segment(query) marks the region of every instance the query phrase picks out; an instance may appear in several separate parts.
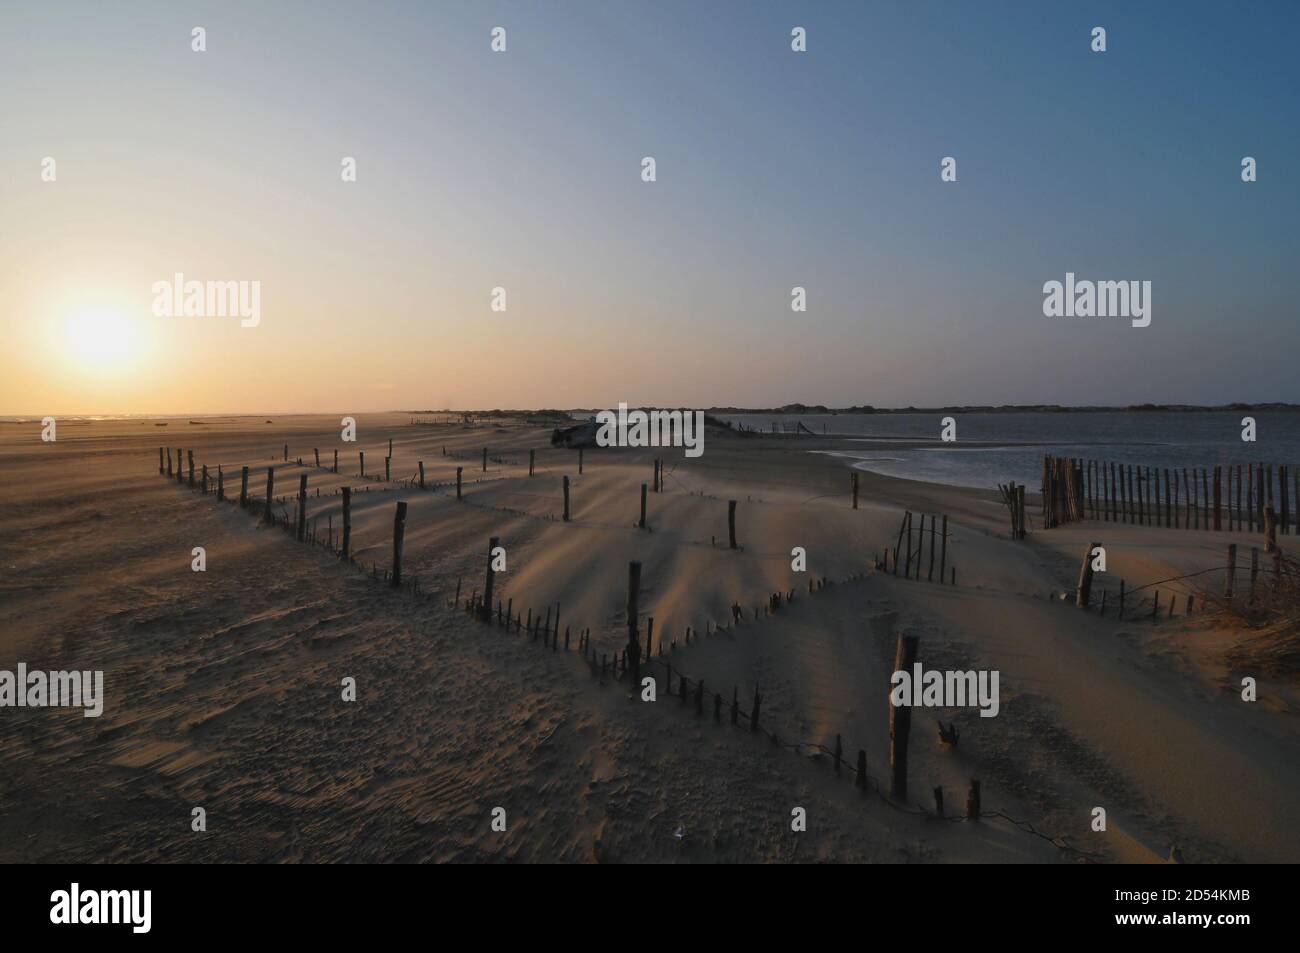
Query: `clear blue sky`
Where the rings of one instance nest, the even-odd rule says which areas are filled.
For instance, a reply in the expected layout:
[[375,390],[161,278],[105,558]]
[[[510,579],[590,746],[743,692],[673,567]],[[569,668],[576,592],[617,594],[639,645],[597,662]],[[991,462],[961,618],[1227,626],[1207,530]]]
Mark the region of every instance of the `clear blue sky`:
[[[260,3],[4,4],[0,16],[0,327],[16,345],[10,385],[0,384],[0,413],[372,409],[417,406],[614,406],[620,401],[681,405],[1037,403],[1300,401],[1297,301],[1300,128],[1300,5],[1293,3],[655,3],[531,1],[512,3]],[[92,374],[50,356],[64,344],[35,329],[61,326],[63,297],[92,302],[98,293],[126,312],[149,360],[128,375]],[[178,270],[196,278],[261,280],[262,326],[149,317],[149,284]],[[1153,323],[1043,317],[1041,285],[1070,270],[1083,278],[1152,280]],[[506,315],[488,311],[489,290],[501,284],[510,296]],[[59,158],[58,185],[39,181],[40,160]],[[489,52],[491,27],[508,29],[508,53]],[[359,181],[342,185],[338,162],[355,155]],[[808,288],[809,312],[790,312],[792,286]],[[790,29],[807,28],[808,53],[790,52]],[[941,157],[957,158],[958,182],[940,182]],[[639,181],[643,155],[657,158],[658,182]],[[190,52],[189,31],[207,28],[208,53]],[[1241,183],[1240,160],[1258,159],[1259,182]],[[1106,27],[1108,52],[1090,51],[1092,27]],[[291,387],[282,369],[297,354]]]

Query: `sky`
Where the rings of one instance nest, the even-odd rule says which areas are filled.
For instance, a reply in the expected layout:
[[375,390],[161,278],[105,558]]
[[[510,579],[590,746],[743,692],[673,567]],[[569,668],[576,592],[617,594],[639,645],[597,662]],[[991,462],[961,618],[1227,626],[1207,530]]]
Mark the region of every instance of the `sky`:
[[[1299,4],[1289,3],[651,2],[195,3],[169,2],[0,4],[0,414],[341,412],[431,408],[689,406],[1217,403],[1300,399],[1296,274],[1300,248]],[[1151,281],[1151,325],[1136,329],[1127,318],[1045,317],[1043,285],[1070,272],[1082,279]],[[155,314],[155,283],[186,280],[259,282],[261,318]],[[1242,157],[1257,159],[1257,182],[1241,181]],[[956,159],[957,181],[940,181],[943,157]],[[793,287],[806,288],[807,311],[791,311]],[[807,52],[791,50],[792,28],[806,29]],[[1095,26],[1106,28],[1106,52],[1091,50]],[[644,156],[655,157],[656,181],[641,180]],[[342,181],[343,157],[356,159],[356,181]],[[193,28],[206,30],[206,52],[191,50]],[[506,51],[491,50],[493,28],[506,29]],[[496,287],[506,289],[506,310],[491,308]]]

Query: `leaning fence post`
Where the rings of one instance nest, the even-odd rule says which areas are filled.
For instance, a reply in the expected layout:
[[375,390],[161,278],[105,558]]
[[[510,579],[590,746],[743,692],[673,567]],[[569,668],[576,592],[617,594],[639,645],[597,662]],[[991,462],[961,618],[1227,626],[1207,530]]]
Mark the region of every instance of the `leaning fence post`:
[[490,618],[490,607],[494,585],[493,551],[498,547],[499,537],[492,536],[489,542],[485,583],[485,596],[484,605],[489,607],[483,615],[485,620]]
[[1101,544],[1097,542],[1091,542],[1084,555],[1079,577],[1076,593],[1076,608],[1087,609],[1089,605],[1091,589],[1093,581],[1093,553]]
[[319,448],[314,448],[315,465],[318,469],[320,466]]
[[305,536],[307,489],[308,475],[304,473],[300,475],[300,480],[298,498],[298,516],[296,537],[299,542],[303,541]]
[[728,505],[729,548],[733,549],[737,548],[735,524],[735,517],[737,502],[736,500],[729,500]]
[[419,481],[419,485],[422,490],[425,486],[425,474],[423,461],[422,460],[418,462]]
[[[905,704],[899,705],[894,704],[891,690],[889,732],[890,736],[891,796],[899,800],[907,800],[907,762],[911,717],[910,699],[905,699]],[[919,637],[899,634],[897,638],[894,672],[904,672],[911,678],[918,651]]]
[[570,479],[566,474],[563,478],[563,521],[570,521]]

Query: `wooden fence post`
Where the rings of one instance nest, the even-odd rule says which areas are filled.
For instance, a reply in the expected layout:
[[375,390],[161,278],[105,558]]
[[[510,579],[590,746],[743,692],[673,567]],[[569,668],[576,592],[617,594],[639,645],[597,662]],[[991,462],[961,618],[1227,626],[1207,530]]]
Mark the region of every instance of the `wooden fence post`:
[[[891,696],[889,711],[890,758],[891,770],[891,797],[900,800],[907,800],[907,763],[911,716],[910,697],[902,706],[894,705]],[[919,637],[899,634],[897,638],[894,672],[905,672],[910,680],[914,674],[913,667],[916,661],[919,643]]]
[[305,536],[308,474],[302,473],[300,479],[298,497],[298,515],[296,537],[299,542],[303,541]]
[[217,497],[218,501],[225,501],[224,488],[224,479],[222,465],[218,464],[217,487]]
[[340,557],[345,560],[350,562],[351,504],[351,490],[350,486],[343,486],[342,491],[342,539]]
[[336,475],[338,472],[338,451],[336,448],[333,452],[334,457],[333,462],[333,471]]
[[640,561],[630,561],[628,568],[628,586],[626,607],[628,632],[626,649],[633,691],[639,691],[641,650],[639,640],[638,625],[641,566]]
[[188,483],[192,488],[195,484],[195,475],[194,454],[192,449],[187,451],[188,473]]
[[418,463],[418,479],[420,488],[425,488],[425,474],[423,461],[421,459]]
[[283,444],[283,462],[287,462],[288,458],[288,448],[287,444]]
[[637,525],[641,530],[646,528],[647,487],[644,482],[640,487],[640,517]]
[[735,520],[737,500],[728,500],[728,507],[729,546],[732,549],[737,549]]
[[529,449],[529,470],[528,475],[530,478],[534,476],[535,466],[535,449]]
[[566,474],[563,478],[563,521],[570,521],[570,479]]
[[458,501],[462,499],[462,475],[463,467],[456,467],[456,498]]
[[[479,613],[485,622],[490,620],[492,599],[495,574],[493,564],[493,552],[499,545],[499,537],[494,536],[489,539],[485,581],[485,595],[483,604],[485,608]],[[529,612],[531,625],[531,615],[532,611],[530,608]]]
[[205,464],[201,466],[201,491],[203,495],[207,495],[208,491],[208,482],[209,484],[207,465]]
[[267,523],[272,522],[273,489],[274,485],[274,467],[268,467],[267,473],[266,494],[263,521]]
[[1088,548],[1084,555],[1079,577],[1076,593],[1076,607],[1082,609],[1088,609],[1093,578],[1093,551],[1102,544],[1098,542],[1089,543]]
[[319,448],[314,448],[315,465],[318,469],[320,467]]
[[485,446],[482,451],[482,470],[485,474],[487,472],[488,452],[487,448]]
[[158,469],[159,475],[163,475],[165,471],[164,458],[164,452],[162,447],[159,447],[159,465]]
[[247,507],[248,489],[249,467],[243,465],[241,473],[241,485],[239,497],[239,505],[241,509]]
[[[402,571],[402,555],[404,536],[404,527],[407,508],[407,501],[399,500],[396,504],[393,537],[393,555],[391,579],[391,586],[398,589],[401,585]],[[484,602],[484,611],[489,618],[491,610],[491,593],[489,589]]]
[[851,474],[852,509],[858,510],[859,481],[859,474],[855,469]]
[[757,730],[759,723],[759,716],[762,697],[758,690],[758,686],[756,683],[754,691],[753,708],[752,706],[750,721],[750,729],[751,733]]
[[389,482],[391,479],[391,457],[387,456],[385,458],[385,482]]
[[579,475],[583,475],[583,449],[579,447],[579,452],[578,467]]
[[[939,580],[942,585],[946,575],[946,555],[948,532],[948,518],[945,514],[942,518],[942,522],[940,546],[941,552],[940,557]],[[1023,505],[1023,487],[1020,487],[1019,499],[1021,507]]]
[[1234,594],[1237,553],[1237,544],[1228,544],[1228,564],[1226,572],[1224,595],[1226,599],[1232,599]]
[[1265,552],[1270,553],[1277,551],[1276,534],[1276,515],[1272,505],[1270,504],[1265,507],[1264,516]]
[[364,451],[359,451],[359,467],[360,477],[365,478],[365,466]]

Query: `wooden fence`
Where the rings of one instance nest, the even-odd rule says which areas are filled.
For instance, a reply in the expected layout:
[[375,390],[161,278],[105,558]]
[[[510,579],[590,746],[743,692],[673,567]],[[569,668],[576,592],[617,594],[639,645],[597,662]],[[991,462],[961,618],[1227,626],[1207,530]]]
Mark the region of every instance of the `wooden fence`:
[[1212,468],[1161,468],[1093,460],[1045,456],[1042,479],[1042,526],[1046,529],[1068,522],[1091,520],[1186,529],[1224,530],[1290,534],[1295,524],[1292,502],[1300,502],[1300,467],[1268,464],[1217,465]]

